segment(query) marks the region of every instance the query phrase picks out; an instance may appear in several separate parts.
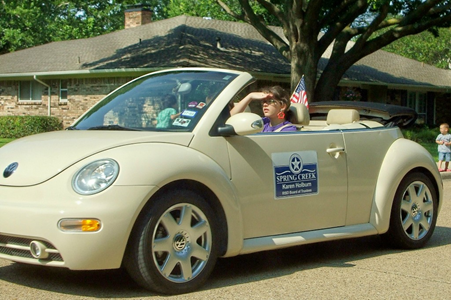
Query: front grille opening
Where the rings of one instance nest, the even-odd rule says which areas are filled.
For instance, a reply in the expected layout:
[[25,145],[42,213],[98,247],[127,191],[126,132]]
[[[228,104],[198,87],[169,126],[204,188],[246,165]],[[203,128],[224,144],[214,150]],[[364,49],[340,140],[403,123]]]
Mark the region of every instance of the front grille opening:
[[49,242],[38,239],[34,239],[18,237],[14,237],[5,235],[0,235],[0,254],[6,255],[11,257],[26,258],[32,259],[37,261],[38,259],[34,258],[29,250],[29,246],[32,241],[39,241],[43,243],[46,247],[48,249],[56,253],[49,253],[49,257],[45,259],[48,261],[63,262],[62,258],[55,247]]

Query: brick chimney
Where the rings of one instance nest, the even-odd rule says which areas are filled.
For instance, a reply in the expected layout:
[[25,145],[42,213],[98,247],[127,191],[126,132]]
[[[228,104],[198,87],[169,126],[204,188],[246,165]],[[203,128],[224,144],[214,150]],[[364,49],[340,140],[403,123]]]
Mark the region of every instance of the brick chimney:
[[134,5],[127,5],[127,10],[125,10],[125,16],[124,27],[127,28],[131,28],[139,26],[150,23],[151,22],[152,10],[147,6],[149,5],[141,4],[136,4]]

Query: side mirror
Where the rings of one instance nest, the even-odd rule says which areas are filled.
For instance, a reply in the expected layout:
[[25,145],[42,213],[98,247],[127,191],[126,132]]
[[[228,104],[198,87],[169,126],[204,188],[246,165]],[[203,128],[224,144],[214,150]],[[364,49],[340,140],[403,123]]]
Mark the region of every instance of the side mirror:
[[243,112],[244,113],[239,113],[230,117],[226,122],[226,126],[218,128],[218,133],[222,136],[240,135],[244,135],[253,134],[263,131],[263,123],[262,118],[258,115],[253,113],[249,113]]

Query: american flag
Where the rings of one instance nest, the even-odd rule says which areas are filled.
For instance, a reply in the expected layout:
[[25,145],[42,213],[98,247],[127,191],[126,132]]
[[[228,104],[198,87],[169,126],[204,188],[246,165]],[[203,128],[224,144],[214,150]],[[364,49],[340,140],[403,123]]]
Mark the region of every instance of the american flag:
[[296,103],[303,103],[308,109],[309,107],[305,83],[304,77],[303,75],[295,90],[290,98],[291,102]]

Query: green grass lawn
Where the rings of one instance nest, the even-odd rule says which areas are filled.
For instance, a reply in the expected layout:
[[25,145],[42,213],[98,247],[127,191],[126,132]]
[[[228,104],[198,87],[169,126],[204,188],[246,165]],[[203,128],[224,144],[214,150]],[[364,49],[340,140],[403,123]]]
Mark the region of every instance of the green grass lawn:
[[437,145],[434,141],[434,143],[420,143],[423,147],[429,151],[434,158],[436,162],[437,160],[438,162],[438,154],[437,149]]
[[7,143],[15,139],[1,138],[0,139],[0,147],[1,147]]

